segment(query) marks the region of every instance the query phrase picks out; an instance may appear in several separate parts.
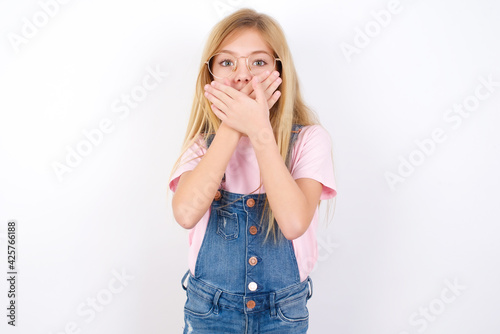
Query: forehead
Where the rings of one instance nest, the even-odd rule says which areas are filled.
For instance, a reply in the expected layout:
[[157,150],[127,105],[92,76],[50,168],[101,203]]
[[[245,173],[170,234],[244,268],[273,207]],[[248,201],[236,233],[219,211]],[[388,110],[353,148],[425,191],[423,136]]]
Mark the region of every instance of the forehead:
[[221,45],[220,49],[231,51],[233,53],[237,56],[245,56],[256,51],[264,51],[272,54],[274,53],[272,49],[268,44],[262,37],[261,33],[257,29],[251,28],[247,28],[245,29],[241,29],[234,32],[227,36]]

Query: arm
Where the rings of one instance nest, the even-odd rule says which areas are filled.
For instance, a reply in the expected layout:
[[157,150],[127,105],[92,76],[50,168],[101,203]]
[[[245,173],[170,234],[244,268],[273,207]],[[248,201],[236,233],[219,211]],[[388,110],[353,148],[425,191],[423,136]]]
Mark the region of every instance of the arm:
[[218,130],[212,143],[207,151],[197,166],[191,171],[183,173],[180,178],[172,200],[173,213],[176,220],[181,226],[187,229],[193,228],[203,216],[210,206],[214,197],[229,161],[239,141],[241,134],[222,123]]
[[[241,136],[241,133],[228,126],[223,121],[210,147],[196,168],[184,173],[180,176],[176,191],[172,200],[173,213],[176,220],[183,228],[190,229],[196,225],[208,209],[218,188],[225,170]],[[269,109],[275,104],[281,94],[276,90],[280,83],[279,72],[275,71],[272,76],[265,73],[259,76],[265,88],[265,94]],[[252,83],[250,83],[240,91],[246,95],[254,94]],[[217,112],[219,109],[212,105],[213,112]],[[229,81],[225,80],[228,85]]]
[[320,199],[323,184],[312,179],[306,178],[295,181],[284,164],[278,149],[269,118],[269,110],[264,89],[259,82],[259,78],[254,77],[251,82],[256,96],[255,100],[236,90],[231,87],[213,81],[211,86],[205,87],[209,100],[215,105],[214,112],[221,120],[240,133],[247,134],[255,151],[264,185],[271,208],[280,227],[285,237],[292,240],[302,235],[308,228]]
[[323,185],[315,180],[307,178],[302,178],[294,180],[283,161],[278,149],[271,126],[269,126],[249,135],[250,140],[255,151],[264,185],[271,209],[280,228],[286,238],[292,240],[301,236],[307,229],[311,222],[320,199]]

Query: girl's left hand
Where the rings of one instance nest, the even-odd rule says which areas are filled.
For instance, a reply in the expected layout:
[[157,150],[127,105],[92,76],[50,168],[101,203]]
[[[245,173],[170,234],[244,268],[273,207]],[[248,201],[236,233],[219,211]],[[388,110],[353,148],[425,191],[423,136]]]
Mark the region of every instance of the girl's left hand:
[[216,116],[232,128],[248,136],[256,133],[261,129],[270,126],[268,103],[262,85],[259,81],[259,79],[256,75],[252,80],[252,85],[256,98],[254,99],[243,93],[227,85],[213,81],[210,85],[205,85],[205,95],[212,104],[211,107]]

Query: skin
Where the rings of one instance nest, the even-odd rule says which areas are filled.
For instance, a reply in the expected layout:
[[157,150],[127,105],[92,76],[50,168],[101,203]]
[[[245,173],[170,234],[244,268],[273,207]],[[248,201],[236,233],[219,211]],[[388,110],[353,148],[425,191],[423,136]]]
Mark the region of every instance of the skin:
[[[248,29],[241,32],[236,32],[228,37],[224,44],[222,44],[220,49],[229,51],[240,50],[240,52],[234,54],[239,57],[247,56],[254,51],[259,50],[264,51],[271,55],[275,53],[263,40],[257,30],[252,29]],[[255,93],[251,81],[253,75],[248,71],[245,58],[238,58],[238,65],[236,71],[228,78],[214,78],[214,81],[231,87],[255,99]],[[263,73],[258,76],[259,80],[264,88],[269,110],[277,101],[281,94],[277,89],[281,83],[280,73],[276,70],[271,73]]]
[[[279,98],[280,94],[276,89],[281,82],[277,71],[254,77],[244,65],[244,59],[240,58],[237,69],[228,79],[217,79],[205,86],[205,95],[212,105],[212,110],[222,122],[210,147],[195,169],[181,175],[173,200],[174,216],[181,226],[188,229],[194,227],[208,209],[218,188],[224,172],[241,136],[248,136],[256,154],[262,179],[270,205],[279,226],[285,237],[290,240],[300,237],[309,227],[320,199],[322,184],[315,180],[307,178],[294,180],[283,161],[278,148],[269,119],[269,110]],[[244,57],[257,50],[264,50],[273,55],[273,52],[255,29],[246,29],[226,40],[220,48],[230,51],[239,57]]]

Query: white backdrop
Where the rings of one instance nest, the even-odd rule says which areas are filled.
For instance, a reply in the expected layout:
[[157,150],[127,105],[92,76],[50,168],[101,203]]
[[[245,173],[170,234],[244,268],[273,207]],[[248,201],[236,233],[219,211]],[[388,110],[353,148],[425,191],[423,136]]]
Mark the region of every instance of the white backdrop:
[[[320,259],[312,275],[315,295],[309,302],[310,333],[370,334],[499,333],[500,251],[499,169],[500,41],[500,3],[494,0],[266,1],[257,0],[133,1],[22,0],[0,2],[0,263],[1,333],[57,334],[64,333],[182,333],[184,294],[179,282],[187,268],[188,232],[175,223],[166,193],[169,173],[177,157],[187,123],[201,51],[211,27],[226,14],[240,7],[251,7],[277,18],[286,32],[307,103],[316,111],[332,138],[338,193],[334,218],[318,235]],[[8,325],[8,305],[7,229],[9,220],[17,221],[16,328]]]

